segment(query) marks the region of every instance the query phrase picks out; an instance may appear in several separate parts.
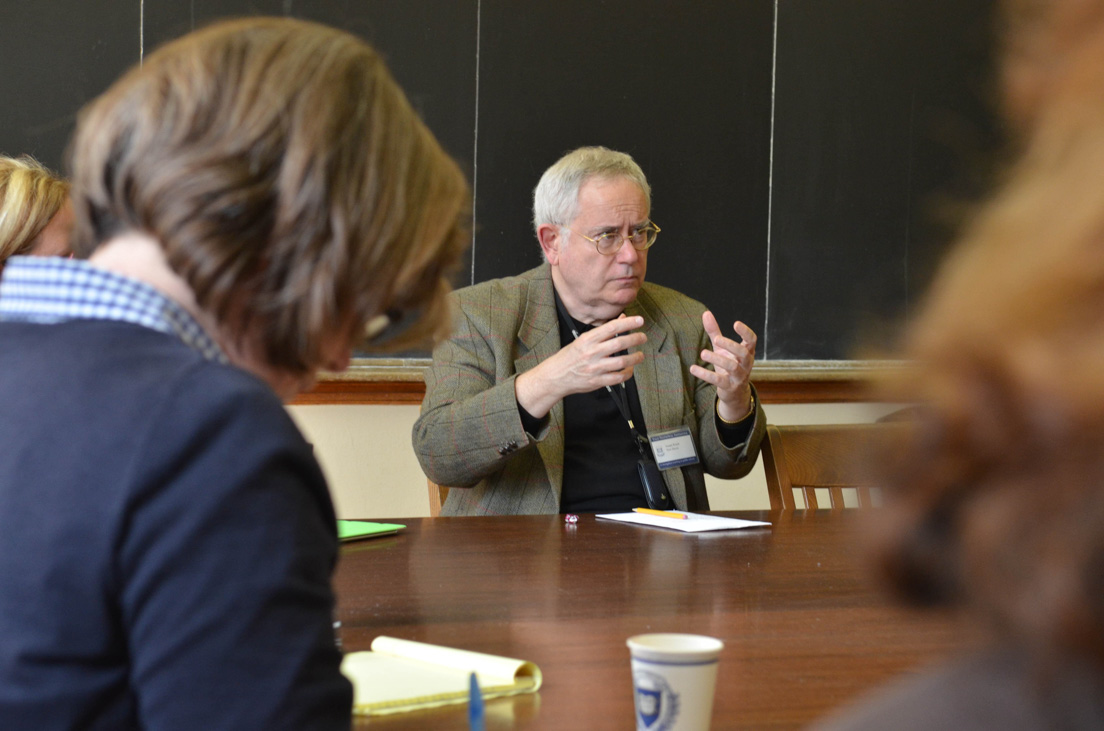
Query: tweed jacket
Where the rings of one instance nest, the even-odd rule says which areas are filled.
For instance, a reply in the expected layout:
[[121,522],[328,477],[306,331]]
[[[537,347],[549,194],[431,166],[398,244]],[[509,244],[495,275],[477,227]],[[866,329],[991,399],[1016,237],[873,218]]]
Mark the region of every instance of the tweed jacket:
[[[517,276],[492,280],[453,293],[453,335],[434,349],[432,366],[426,371],[426,392],[421,415],[413,428],[413,447],[428,479],[452,489],[441,515],[559,513],[563,458],[563,402],[556,403],[539,434],[525,433],[518,410],[513,380],[560,350],[560,336],[549,264],[545,264]],[[742,478],[753,467],[767,423],[757,397],[753,428],[747,442],[729,450],[722,444],[714,422],[716,388],[690,375],[688,368],[710,344],[700,320],[705,306],[670,289],[646,282],[624,314],[644,317],[644,361],[633,370],[648,433],[685,425],[691,430],[701,463],[663,471],[670,495],[679,509],[708,510],[704,471],[723,478]]]

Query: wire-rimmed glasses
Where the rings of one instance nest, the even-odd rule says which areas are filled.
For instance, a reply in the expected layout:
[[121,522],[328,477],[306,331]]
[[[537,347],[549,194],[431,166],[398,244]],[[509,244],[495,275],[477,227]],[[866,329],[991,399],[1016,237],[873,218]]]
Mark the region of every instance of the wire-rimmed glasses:
[[652,220],[647,222],[633,230],[630,235],[626,236],[620,232],[605,232],[593,238],[580,233],[569,228],[572,232],[593,243],[600,254],[607,256],[613,256],[627,240],[636,251],[645,251],[655,243],[657,236],[661,230]]

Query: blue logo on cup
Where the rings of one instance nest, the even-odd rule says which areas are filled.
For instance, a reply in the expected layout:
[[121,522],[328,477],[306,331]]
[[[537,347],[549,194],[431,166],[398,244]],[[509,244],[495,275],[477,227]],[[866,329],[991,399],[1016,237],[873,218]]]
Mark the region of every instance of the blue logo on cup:
[[672,727],[679,714],[679,695],[673,691],[662,676],[643,670],[637,670],[633,675],[637,716],[637,731],[666,731]]

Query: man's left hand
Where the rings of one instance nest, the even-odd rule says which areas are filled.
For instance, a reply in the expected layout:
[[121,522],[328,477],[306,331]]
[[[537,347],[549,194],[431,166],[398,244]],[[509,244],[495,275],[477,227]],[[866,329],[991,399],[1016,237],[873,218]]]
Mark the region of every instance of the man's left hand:
[[702,317],[703,326],[711,341],[712,350],[702,350],[701,359],[712,365],[713,371],[695,364],[690,367],[690,374],[715,386],[718,398],[717,411],[722,420],[729,422],[737,422],[750,414],[752,407],[750,376],[754,362],[757,339],[755,333],[741,321],[734,322],[734,331],[743,341],[739,342],[723,336],[715,316],[707,310]]

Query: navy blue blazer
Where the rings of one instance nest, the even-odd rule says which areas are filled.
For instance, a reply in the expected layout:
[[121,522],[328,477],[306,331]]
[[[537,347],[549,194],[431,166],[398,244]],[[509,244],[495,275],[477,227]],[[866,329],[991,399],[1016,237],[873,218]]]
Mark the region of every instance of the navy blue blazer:
[[334,601],[330,581],[337,554],[334,511],[323,477],[310,449],[271,390],[247,372],[205,360],[174,337],[128,323],[80,320],[54,325],[0,323],[0,591],[0,729],[346,729],[350,726],[351,688],[340,672],[332,625]]

